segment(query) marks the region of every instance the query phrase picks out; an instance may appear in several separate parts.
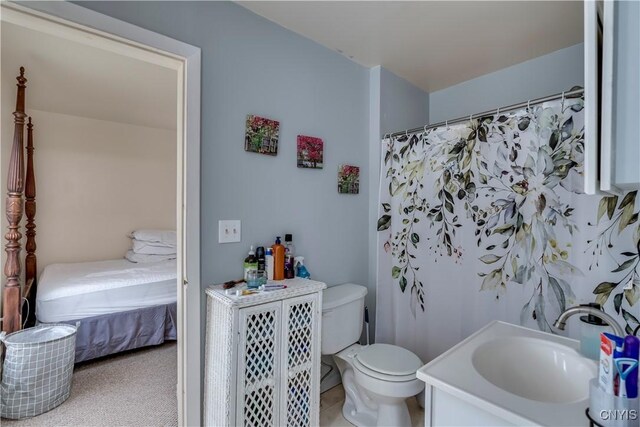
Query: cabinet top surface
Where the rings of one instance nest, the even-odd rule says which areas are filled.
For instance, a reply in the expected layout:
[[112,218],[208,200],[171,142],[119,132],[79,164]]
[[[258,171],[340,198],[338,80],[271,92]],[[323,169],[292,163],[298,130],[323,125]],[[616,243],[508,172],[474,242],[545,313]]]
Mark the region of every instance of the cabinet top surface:
[[269,282],[285,285],[286,288],[277,290],[267,291],[259,291],[250,295],[240,296],[236,296],[233,292],[247,289],[245,284],[238,284],[227,294],[226,290],[220,285],[211,285],[205,291],[209,298],[213,298],[229,306],[238,306],[238,307],[255,305],[294,297],[320,291],[328,287],[325,283],[308,279],[296,278],[275,282]]

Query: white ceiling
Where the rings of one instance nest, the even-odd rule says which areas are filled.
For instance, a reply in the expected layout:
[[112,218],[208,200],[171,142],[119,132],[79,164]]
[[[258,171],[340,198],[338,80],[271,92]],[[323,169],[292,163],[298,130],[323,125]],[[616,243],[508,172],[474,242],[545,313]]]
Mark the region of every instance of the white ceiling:
[[26,108],[98,119],[166,129],[176,129],[177,115],[177,78],[174,70],[108,51],[36,31],[7,22],[1,22],[1,68],[3,88],[15,87],[19,67],[24,65],[28,81],[26,93]]
[[380,65],[429,92],[435,91],[502,68],[582,42],[582,1],[385,1],[323,1],[301,2],[275,1],[240,1],[239,4],[280,25],[339,52],[366,67]]

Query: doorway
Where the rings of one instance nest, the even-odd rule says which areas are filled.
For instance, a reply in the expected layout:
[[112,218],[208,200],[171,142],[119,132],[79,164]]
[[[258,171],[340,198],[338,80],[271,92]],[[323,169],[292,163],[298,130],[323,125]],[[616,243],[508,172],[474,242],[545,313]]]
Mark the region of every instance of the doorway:
[[177,396],[179,425],[200,425],[201,380],[200,375],[200,300],[199,185],[200,113],[200,49],[66,2],[43,2],[36,4],[2,2],[1,22],[28,28],[60,38],[66,39],[169,69],[175,70],[177,99],[175,121],[177,150],[176,175],[177,273],[176,287],[177,293],[177,348]]

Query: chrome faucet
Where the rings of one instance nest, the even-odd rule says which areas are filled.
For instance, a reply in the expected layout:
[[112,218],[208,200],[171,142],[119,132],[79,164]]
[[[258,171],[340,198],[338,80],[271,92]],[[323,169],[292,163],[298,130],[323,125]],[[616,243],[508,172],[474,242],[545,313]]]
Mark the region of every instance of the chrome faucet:
[[585,314],[592,315],[599,318],[610,326],[613,330],[615,334],[621,337],[625,337],[625,332],[613,317],[601,310],[596,308],[584,305],[579,305],[566,309],[558,318],[554,323],[554,327],[561,330],[565,330],[565,325],[568,318],[576,314]]

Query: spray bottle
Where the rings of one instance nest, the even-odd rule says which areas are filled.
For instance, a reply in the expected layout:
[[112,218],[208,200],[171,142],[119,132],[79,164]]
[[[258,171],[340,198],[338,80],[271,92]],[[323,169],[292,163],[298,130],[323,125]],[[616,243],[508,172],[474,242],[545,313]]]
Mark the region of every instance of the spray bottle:
[[297,277],[305,278],[309,278],[310,274],[306,268],[303,263],[304,261],[304,257],[300,256],[296,256],[294,259],[296,274]]

